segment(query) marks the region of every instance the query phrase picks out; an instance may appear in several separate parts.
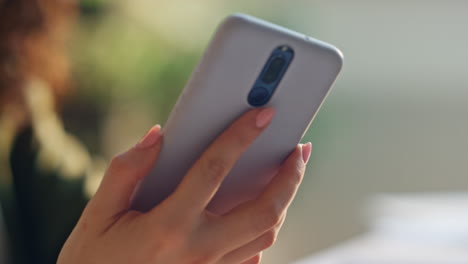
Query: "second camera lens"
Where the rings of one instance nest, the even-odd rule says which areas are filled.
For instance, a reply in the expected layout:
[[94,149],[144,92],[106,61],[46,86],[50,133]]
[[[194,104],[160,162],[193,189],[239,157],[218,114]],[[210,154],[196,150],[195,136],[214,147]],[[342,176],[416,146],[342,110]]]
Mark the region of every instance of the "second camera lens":
[[279,79],[280,75],[280,74],[286,63],[286,60],[282,57],[275,57],[270,63],[267,69],[264,73],[262,79],[262,80],[265,84],[269,84],[273,83]]

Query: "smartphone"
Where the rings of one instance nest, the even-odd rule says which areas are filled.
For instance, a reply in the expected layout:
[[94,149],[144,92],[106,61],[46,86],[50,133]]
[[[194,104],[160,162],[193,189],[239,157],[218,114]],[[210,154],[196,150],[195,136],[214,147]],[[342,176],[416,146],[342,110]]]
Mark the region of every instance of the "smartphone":
[[163,129],[164,134],[161,151],[158,159],[151,171],[141,182],[131,203],[131,208],[140,211],[148,211],[162,201],[172,193],[189,169],[214,139],[242,114],[250,109],[257,107],[273,107],[276,113],[269,126],[244,153],[227,176],[208,206],[208,210],[221,215],[234,207],[259,195],[277,171],[280,165],[294,149],[305,133],[330,90],[342,67],[343,55],[337,48],[329,44],[290,30],[244,14],[234,14],[225,19],[220,25],[207,49],[174,107]]

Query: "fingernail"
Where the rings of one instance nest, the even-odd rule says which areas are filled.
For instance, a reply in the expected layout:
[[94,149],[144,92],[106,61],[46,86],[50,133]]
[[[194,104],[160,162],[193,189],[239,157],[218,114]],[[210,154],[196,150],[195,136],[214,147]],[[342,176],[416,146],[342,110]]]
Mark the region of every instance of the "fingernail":
[[267,126],[271,121],[274,115],[275,111],[273,108],[269,107],[270,108],[265,108],[261,110],[258,114],[256,118],[256,126],[259,128],[263,128]]
[[160,125],[156,125],[152,127],[146,134],[135,146],[135,148],[139,149],[143,149],[148,148],[154,145],[158,140],[161,134],[160,132],[161,128],[161,126]]
[[303,161],[306,165],[310,157],[311,151],[312,146],[310,142],[307,143],[302,145],[302,153]]

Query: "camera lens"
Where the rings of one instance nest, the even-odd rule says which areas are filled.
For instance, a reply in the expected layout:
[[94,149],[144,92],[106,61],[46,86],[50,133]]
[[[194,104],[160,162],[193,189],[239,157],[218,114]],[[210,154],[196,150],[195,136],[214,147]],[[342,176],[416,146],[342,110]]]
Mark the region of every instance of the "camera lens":
[[270,97],[270,93],[269,92],[265,87],[259,86],[254,88],[250,91],[250,92],[248,96],[248,101],[250,105],[258,107],[263,105],[268,101]]
[[288,46],[282,45],[273,50],[268,58],[263,62],[263,66],[254,83],[246,98],[249,104],[254,107],[260,107],[266,105],[272,98],[275,92],[294,57],[294,50]]
[[262,80],[265,84],[269,84],[273,83],[279,79],[280,74],[286,63],[286,60],[282,57],[275,57],[270,63],[262,78]]

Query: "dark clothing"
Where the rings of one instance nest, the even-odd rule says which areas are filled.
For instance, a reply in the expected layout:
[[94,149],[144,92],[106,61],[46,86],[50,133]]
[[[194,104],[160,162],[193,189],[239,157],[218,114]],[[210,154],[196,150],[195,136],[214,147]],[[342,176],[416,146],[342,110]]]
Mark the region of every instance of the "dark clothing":
[[39,148],[32,129],[27,128],[17,135],[13,143],[10,158],[12,181],[8,186],[1,186],[1,203],[3,208],[5,223],[10,242],[12,255],[12,264],[51,264],[56,262],[60,249],[76,223],[88,200],[83,191],[84,177],[70,179],[64,178],[55,171],[42,169],[38,162]]

